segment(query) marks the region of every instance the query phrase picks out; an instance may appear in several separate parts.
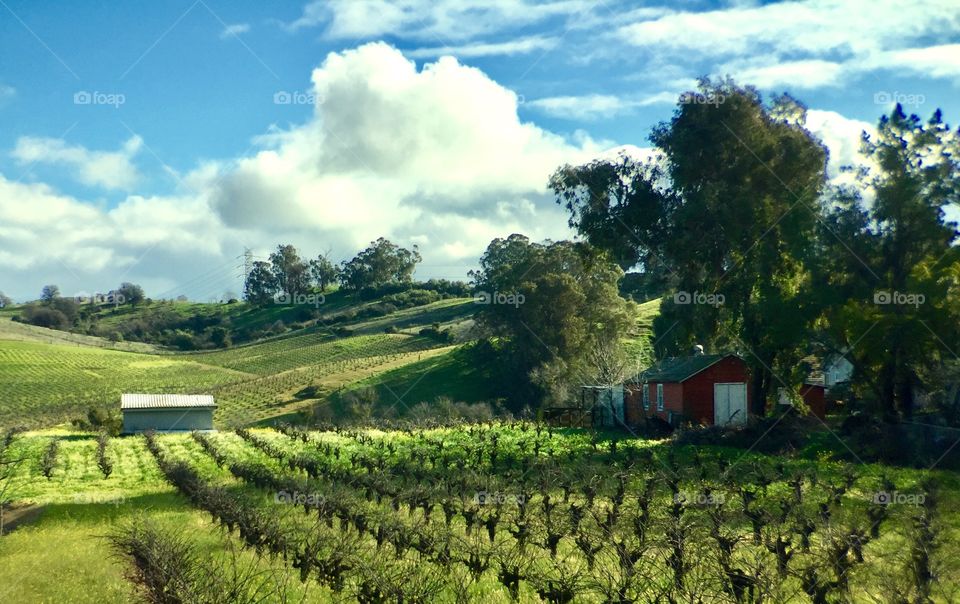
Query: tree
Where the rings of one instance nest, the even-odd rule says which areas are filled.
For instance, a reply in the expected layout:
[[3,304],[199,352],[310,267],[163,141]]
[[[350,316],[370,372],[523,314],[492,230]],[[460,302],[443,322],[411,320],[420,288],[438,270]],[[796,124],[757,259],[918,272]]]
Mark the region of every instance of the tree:
[[352,259],[343,263],[340,280],[345,289],[358,290],[367,287],[375,287],[389,283],[407,283],[411,281],[415,267],[422,259],[416,246],[411,250],[403,248],[381,237],[359,253]]
[[41,296],[41,300],[45,303],[49,304],[56,298],[60,296],[60,291],[58,285],[45,285],[42,290]]
[[272,271],[269,263],[262,261],[254,262],[250,272],[247,276],[244,286],[244,297],[246,301],[254,305],[261,306],[271,303],[273,301],[278,289],[277,282]]
[[4,308],[12,305],[13,302],[11,298],[7,296],[2,292],[0,292],[0,308]]
[[931,379],[946,360],[955,358],[950,346],[960,338],[960,250],[954,245],[960,237],[956,222],[946,221],[945,209],[960,202],[960,136],[943,123],[939,109],[925,125],[917,115],[907,116],[899,105],[880,120],[875,139],[864,133],[861,151],[870,162],[855,171],[856,186],[833,190],[820,235],[822,252],[817,274],[817,291],[822,292],[824,312],[823,324],[826,347],[845,355],[855,366],[854,381],[861,393],[877,400],[887,421],[914,412],[914,387]]
[[326,291],[327,288],[337,281],[340,272],[337,266],[329,260],[328,255],[319,255],[317,259],[310,261],[310,275],[317,287],[322,291]]
[[114,300],[120,300],[133,306],[140,304],[145,298],[144,292],[141,286],[127,282],[123,282],[115,293],[123,297],[115,297]]
[[309,282],[310,276],[308,264],[301,259],[297,250],[293,245],[278,245],[276,251],[271,254],[269,258],[274,279],[279,292],[293,297],[296,293],[305,293],[309,288]]
[[586,244],[566,242],[531,243],[527,237],[515,234],[507,238],[493,240],[481,258],[479,271],[471,273],[477,291],[476,300],[483,305],[477,315],[478,325],[502,347],[503,371],[516,405],[564,399],[570,387],[598,379],[589,363],[589,351],[597,347],[618,344],[621,336],[630,323],[629,304],[618,295],[617,283],[623,272],[605,256]]
[[[687,353],[696,342],[715,349],[733,349],[742,352],[752,367],[754,413],[764,413],[768,396],[780,381],[800,381],[795,369],[806,348],[805,340],[817,312],[811,301],[809,265],[813,252],[818,200],[825,181],[826,150],[804,126],[806,109],[794,99],[782,95],[766,106],[755,90],[738,86],[730,80],[716,82],[701,80],[698,92],[684,94],[672,119],[657,126],[650,137],[658,152],[655,160],[642,165],[622,156],[617,162],[596,162],[578,168],[562,167],[551,180],[559,203],[565,204],[571,216],[570,223],[590,241],[610,252],[624,266],[637,261],[647,270],[669,273],[669,280],[677,289],[677,297],[667,297],[653,326],[658,356]],[[688,99],[713,99],[717,102],[692,102]]]

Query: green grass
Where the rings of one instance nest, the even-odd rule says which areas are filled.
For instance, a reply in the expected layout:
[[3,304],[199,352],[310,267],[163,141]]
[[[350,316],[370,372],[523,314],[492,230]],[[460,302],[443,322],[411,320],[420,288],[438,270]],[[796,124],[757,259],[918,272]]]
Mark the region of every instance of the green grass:
[[[287,561],[258,559],[249,547],[241,547],[236,533],[227,537],[165,482],[140,436],[111,439],[108,451],[115,462],[115,472],[105,480],[96,468],[94,435],[61,431],[23,433],[14,440],[13,453],[31,458],[16,469],[17,500],[45,505],[41,518],[0,539],[0,602],[129,602],[137,598],[129,579],[130,561],[115,557],[105,536],[124,523],[142,518],[183,535],[209,556],[225,561],[238,546],[238,560],[267,567],[288,578],[297,576]],[[271,430],[254,430],[256,436],[272,444],[287,458],[303,455],[352,473],[360,483],[313,481],[325,496],[343,497],[375,522],[387,521],[415,528],[428,523],[440,532],[447,530],[439,508],[426,518],[418,511],[392,508],[388,497],[378,503],[363,496],[366,470],[351,463],[352,458],[384,461],[377,483],[408,484],[417,468],[416,482],[430,494],[470,497],[462,492],[478,477],[491,473],[489,451],[495,434],[501,469],[489,477],[493,489],[525,489],[529,494],[528,514],[543,531],[541,477],[556,485],[561,475],[525,471],[539,463],[559,463],[574,485],[571,503],[585,505],[581,490],[588,482],[599,488],[597,510],[606,510],[621,463],[606,460],[611,436],[570,429],[539,433],[530,426],[495,424],[403,432],[371,429],[339,432],[310,432],[305,443]],[[938,521],[940,544],[934,556],[943,586],[954,590],[960,577],[955,561],[960,534],[960,478],[954,473],[774,457],[722,447],[673,447],[665,441],[619,440],[620,450],[652,451],[656,458],[639,463],[628,472],[631,481],[624,505],[629,512],[635,505],[636,489],[651,477],[670,475],[660,466],[669,458],[683,477],[684,491],[709,485],[732,493],[727,512],[735,517],[739,504],[736,487],[759,470],[815,473],[821,485],[837,484],[848,470],[855,472],[856,480],[835,511],[834,521],[840,525],[863,519],[864,509],[883,476],[893,479],[902,491],[918,489],[924,477],[933,477],[939,486]],[[188,435],[159,435],[158,442],[168,457],[186,462],[205,479],[278,518],[287,536],[307,535],[316,530],[316,514],[298,506],[278,505],[270,489],[254,487],[221,467]],[[850,571],[852,601],[867,601],[894,577],[902,577],[915,508],[893,505],[880,538],[867,543],[864,562]],[[228,462],[261,465],[279,478],[305,476],[231,433],[210,434],[211,441]],[[737,551],[758,556],[768,580],[776,582],[775,563],[763,547],[750,545],[749,526],[730,520],[723,530],[743,534]],[[376,550],[369,535],[356,546],[361,566],[348,574],[354,582],[369,564],[395,565],[392,549]],[[511,600],[491,570],[469,588],[475,601],[506,602]],[[686,512],[692,553],[711,544],[705,512],[694,507]],[[656,532],[642,564],[655,577],[667,578],[661,532]],[[447,569],[410,551],[402,558],[427,573],[440,573],[446,582],[465,570],[461,563]],[[694,454],[728,461],[734,469],[727,484],[712,464],[704,484],[694,467]],[[59,462],[50,481],[38,473],[39,457],[52,437],[61,440]],[[487,548],[484,530],[466,536],[464,520],[458,515],[450,526],[459,556],[470,542]],[[555,572],[540,540],[529,543],[525,555],[539,574]],[[560,542],[560,554],[572,572],[585,573],[580,552],[569,535]],[[658,527],[668,521],[670,491],[660,483],[651,510]],[[790,489],[777,477],[759,497],[773,510]],[[433,453],[442,439],[444,454],[465,463],[466,469],[437,467]],[[539,602],[531,576],[520,587],[521,602]],[[309,579],[309,602],[329,601],[329,593]],[[782,593],[793,593],[787,601],[806,602],[791,574]],[[514,539],[502,524],[495,550],[508,551]],[[813,538],[814,555],[828,544],[822,540],[832,528],[822,524]],[[568,506],[556,491],[556,522],[564,526]],[[612,562],[609,542],[602,540],[605,550],[598,559],[596,573]],[[601,515],[584,519],[583,530],[599,534]],[[797,553],[790,568],[811,564],[811,554]],[[826,492],[809,485],[810,509]],[[531,442],[536,441],[547,449],[533,462]],[[501,510],[507,527],[517,511],[508,505]],[[631,534],[630,518],[624,518],[617,537]],[[694,574],[712,558],[695,556]],[[934,592],[934,602],[949,602],[949,592]],[[447,588],[434,601],[453,601]],[[326,532],[339,534],[337,524]]]
[[55,424],[84,414],[89,407],[119,404],[120,393],[128,392],[188,393],[209,390],[216,386],[244,378],[243,374],[226,368],[203,364],[181,357],[159,356],[108,350],[93,347],[0,340],[0,425],[20,425],[35,426]]
[[496,386],[496,380],[490,372],[473,361],[468,348],[456,347],[444,353],[385,372],[354,384],[353,389],[369,387],[378,391],[379,400],[392,404],[400,397],[404,406],[409,407],[421,402],[432,402],[438,397],[444,396],[453,400],[471,403],[491,400],[501,396]]
[[[235,537],[225,538],[203,513],[193,507],[164,480],[141,436],[110,439],[107,456],[113,461],[113,473],[105,479],[96,464],[96,439],[91,434],[56,431],[24,433],[15,439],[9,458],[28,458],[18,465],[8,495],[19,505],[31,504],[43,506],[39,518],[0,538],[0,602],[33,602],[124,603],[139,600],[134,587],[128,578],[132,571],[131,561],[115,555],[107,537],[125,523],[146,518],[158,526],[186,536],[205,555],[219,559],[231,557],[235,549],[245,564],[260,564],[252,552],[244,550]],[[57,466],[49,481],[38,469],[39,456],[52,437],[61,440]],[[188,437],[178,436],[176,442],[183,443]]]
[[109,350],[101,347],[3,339],[0,333],[0,426],[23,425],[33,427],[53,425],[84,416],[90,407],[118,408],[120,394],[128,392],[181,393],[208,393],[216,396],[219,406],[216,418],[219,425],[232,426],[248,424],[292,411],[298,403],[291,395],[309,385],[322,385],[327,392],[417,359],[442,345],[428,338],[403,334],[371,334],[341,338],[313,332],[215,352],[153,355]]

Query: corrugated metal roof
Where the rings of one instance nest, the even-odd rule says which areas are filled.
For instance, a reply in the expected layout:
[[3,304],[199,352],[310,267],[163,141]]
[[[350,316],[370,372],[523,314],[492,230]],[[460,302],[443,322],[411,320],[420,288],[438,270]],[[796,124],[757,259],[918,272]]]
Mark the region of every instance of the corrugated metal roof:
[[737,355],[729,354],[717,354],[713,355],[697,355],[685,357],[668,357],[636,376],[633,381],[638,383],[651,381],[660,382],[682,382],[697,374],[725,358]]
[[177,408],[215,408],[216,404],[212,395],[153,394],[122,394],[121,401],[121,410],[136,409]]

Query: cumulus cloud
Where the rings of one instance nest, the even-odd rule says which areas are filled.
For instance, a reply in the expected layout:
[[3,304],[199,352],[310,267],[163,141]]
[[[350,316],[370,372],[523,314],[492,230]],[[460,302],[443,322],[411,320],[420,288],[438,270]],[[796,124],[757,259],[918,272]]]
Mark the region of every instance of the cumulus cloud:
[[[262,256],[279,242],[291,242],[310,255],[331,248],[336,258],[348,258],[376,237],[387,236],[402,245],[420,244],[424,259],[419,275],[463,278],[492,238],[520,231],[536,239],[569,237],[565,213],[546,188],[549,175],[562,164],[590,161],[609,146],[582,133],[566,138],[519,119],[517,94],[449,56],[419,67],[395,48],[378,43],[328,55],[311,76],[318,103],[310,120],[285,130],[272,130],[258,141],[262,148],[251,156],[201,164],[181,179],[185,189],[177,195],[150,197],[131,195],[113,209],[100,208],[39,185],[5,184],[0,196],[0,251],[19,258],[19,265],[0,263],[0,280],[16,280],[16,270],[49,271],[67,292],[78,277],[126,275],[144,284],[150,294],[169,289],[175,296],[177,283],[205,267],[240,253],[246,245]],[[93,182],[87,161],[93,152],[50,139],[27,139],[18,144],[18,160],[60,162]],[[130,156],[142,143],[138,140],[123,147]],[[124,182],[99,175],[98,184]],[[92,292],[99,284],[75,286]]]
[[60,165],[66,167],[79,182],[88,186],[95,186],[110,190],[130,190],[139,180],[140,176],[133,162],[134,157],[142,147],[143,143],[142,139],[135,135],[122,144],[118,151],[92,151],[80,145],[69,145],[62,139],[56,138],[24,136],[18,139],[12,155],[21,165],[38,164]]
[[[342,244],[362,244],[382,234],[399,233],[444,245],[470,237],[462,230],[450,230],[443,217],[467,216],[491,223],[476,232],[509,234],[507,227],[548,231],[552,237],[566,233],[563,219],[552,212],[555,205],[545,189],[548,177],[560,164],[587,160],[603,149],[591,139],[572,142],[517,118],[518,96],[480,72],[448,56],[419,68],[397,50],[380,42],[340,53],[331,53],[311,77],[318,102],[313,121],[271,137],[272,147],[240,162],[232,172],[222,176],[212,195],[212,205],[227,225],[238,227],[310,228],[331,236],[350,238]],[[483,248],[473,240],[468,253],[477,256]],[[506,215],[491,216],[494,207]],[[516,204],[522,198],[533,205]]]
[[865,164],[866,160],[860,153],[860,146],[863,132],[873,135],[876,131],[874,125],[864,121],[848,118],[834,111],[818,110],[811,109],[807,113],[806,128],[824,142],[829,151],[828,175],[835,184],[847,184],[852,183],[853,175],[849,173],[841,173],[840,168],[847,166],[860,166]]

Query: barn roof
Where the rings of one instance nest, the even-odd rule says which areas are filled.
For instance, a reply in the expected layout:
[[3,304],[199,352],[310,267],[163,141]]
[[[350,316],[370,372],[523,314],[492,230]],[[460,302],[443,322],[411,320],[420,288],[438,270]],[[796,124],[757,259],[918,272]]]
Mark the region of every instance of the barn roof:
[[122,394],[121,401],[121,410],[140,409],[158,409],[171,408],[175,409],[196,408],[217,408],[212,395],[156,394]]
[[682,382],[699,373],[727,357],[740,358],[733,354],[717,354],[713,355],[696,355],[684,357],[669,357],[665,358],[646,370],[637,375],[634,379],[635,382],[655,381],[660,382]]

